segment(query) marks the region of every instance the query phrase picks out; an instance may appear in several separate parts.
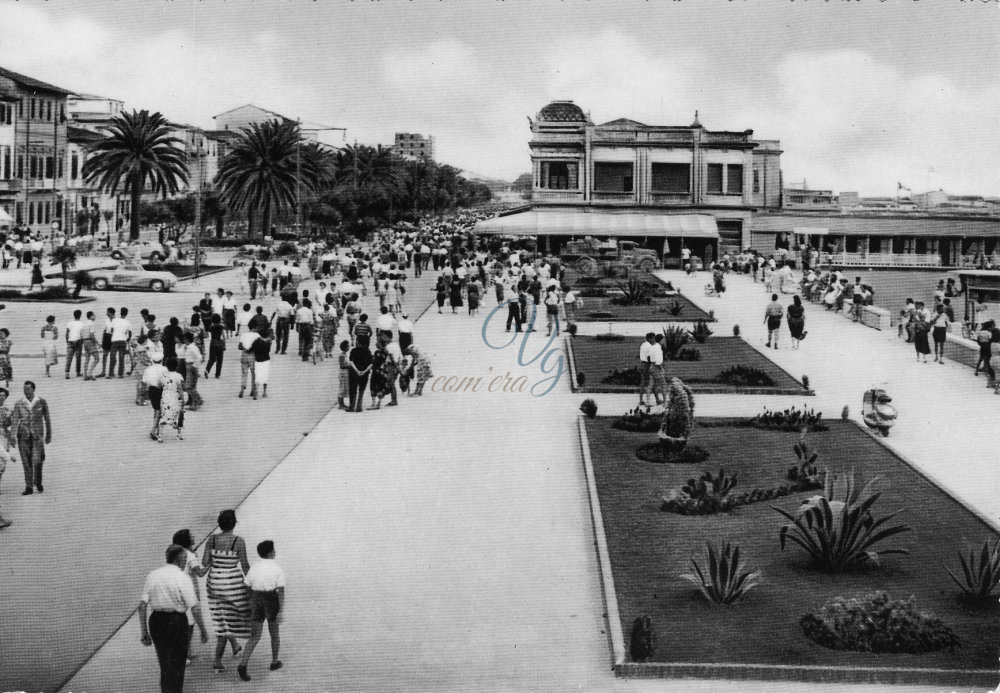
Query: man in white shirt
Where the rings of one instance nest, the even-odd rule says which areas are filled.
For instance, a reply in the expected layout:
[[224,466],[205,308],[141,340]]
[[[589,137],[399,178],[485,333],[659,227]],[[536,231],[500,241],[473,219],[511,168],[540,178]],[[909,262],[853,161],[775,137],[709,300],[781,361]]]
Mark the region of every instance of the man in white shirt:
[[[241,385],[238,397],[243,398],[247,380],[248,374],[251,382],[251,398],[257,399],[257,392],[255,374],[255,358],[251,351],[251,348],[256,340],[259,339],[259,334],[253,331],[249,331],[239,336],[238,341],[238,348],[241,353],[240,361],[241,369]],[[287,336],[288,330],[286,321],[285,336],[287,346]]]
[[76,376],[81,377],[81,361],[83,348],[82,333],[84,325],[81,319],[82,315],[82,310],[75,310],[73,313],[73,319],[66,324],[66,355],[65,378],[70,380],[70,373],[72,362],[75,356],[76,362]]
[[198,381],[204,359],[204,355],[195,343],[194,333],[185,333],[184,338],[184,357],[186,364],[184,387],[188,394],[188,410],[197,411],[204,401],[197,389]]
[[291,269],[289,265],[289,261],[285,260],[283,265],[278,269],[279,290],[284,288],[289,281],[291,276]]
[[640,390],[639,404],[642,405],[646,404],[646,396],[650,383],[650,367],[653,357],[652,353],[655,342],[655,333],[649,331],[645,336],[645,340],[640,347],[639,356]]
[[118,359],[118,379],[124,378],[124,365],[127,349],[127,344],[132,335],[132,325],[127,318],[128,312],[127,307],[122,307],[117,318],[110,320],[111,338],[111,349],[107,377],[112,378],[114,374],[116,358]]
[[286,300],[282,300],[272,315],[272,319],[275,323],[276,339],[275,350],[275,354],[285,354],[287,350],[291,323],[294,318],[295,312],[295,308]]
[[280,641],[279,626],[283,619],[286,582],[284,572],[274,559],[276,555],[273,540],[264,540],[257,545],[257,554],[262,559],[251,566],[245,577],[244,582],[251,590],[251,636],[244,648],[241,663],[237,669],[239,677],[245,681],[252,680],[247,671],[249,660],[261,638],[264,620],[268,623],[272,657],[269,669],[274,672],[283,666],[279,658]]
[[383,305],[380,309],[380,314],[375,324],[377,338],[383,341],[390,341],[393,336],[393,330],[396,325],[395,321],[389,311],[388,307]]
[[301,305],[295,312],[296,329],[298,334],[298,353],[303,361],[308,361],[312,352],[313,332],[313,327],[315,316],[312,310],[310,300],[304,299]]
[[[166,565],[152,571],[147,576],[138,609],[140,617],[141,641],[144,646],[154,645],[160,665],[160,691],[182,692],[189,645],[187,611],[199,605],[191,577],[184,572],[187,561],[186,549],[178,545],[171,545],[166,551]],[[208,641],[207,633],[202,631],[201,638],[203,643]]]
[[664,403],[666,391],[666,384],[664,370],[664,354],[662,344],[663,335],[656,335],[650,350],[649,386],[655,398],[655,402],[659,405]]
[[162,386],[163,378],[168,370],[162,363],[162,353],[151,353],[152,363],[144,371],[142,375],[142,382],[146,389],[146,393],[153,410],[153,427],[150,433],[150,437],[155,440],[159,439],[160,408],[162,395]]
[[413,322],[409,320],[407,314],[403,313],[396,326],[398,331],[399,345],[402,353],[405,354],[410,346],[413,342],[413,331],[414,327]]

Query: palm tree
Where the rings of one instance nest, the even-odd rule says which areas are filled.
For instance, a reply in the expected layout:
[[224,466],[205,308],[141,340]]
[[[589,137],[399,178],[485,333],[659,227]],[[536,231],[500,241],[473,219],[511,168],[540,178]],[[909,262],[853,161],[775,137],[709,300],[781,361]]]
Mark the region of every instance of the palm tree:
[[139,209],[141,196],[144,190],[170,195],[177,193],[181,183],[187,183],[188,172],[182,140],[172,135],[169,123],[161,114],[144,110],[120,114],[109,122],[109,135],[89,148],[90,155],[82,168],[82,176],[88,184],[96,185],[101,191],[114,195],[121,188],[127,190],[131,198],[130,239],[137,240],[139,236]]
[[[269,235],[272,213],[293,207],[296,198],[297,162],[297,150],[300,144],[299,128],[295,122],[272,120],[262,123],[254,123],[243,129],[231,152],[221,161],[215,182],[223,202],[232,210],[246,210],[250,215],[262,209],[262,236]],[[316,176],[309,156],[299,157],[300,184],[306,189],[311,189]]]

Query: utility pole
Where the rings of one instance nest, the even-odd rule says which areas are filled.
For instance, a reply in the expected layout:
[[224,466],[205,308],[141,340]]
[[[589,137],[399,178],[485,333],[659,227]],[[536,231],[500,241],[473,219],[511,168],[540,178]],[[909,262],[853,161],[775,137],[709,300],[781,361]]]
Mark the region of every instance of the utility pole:
[[301,143],[301,120],[299,117],[296,122],[297,123],[296,138],[296,236],[301,235],[302,224],[301,203],[301,155],[300,151]]

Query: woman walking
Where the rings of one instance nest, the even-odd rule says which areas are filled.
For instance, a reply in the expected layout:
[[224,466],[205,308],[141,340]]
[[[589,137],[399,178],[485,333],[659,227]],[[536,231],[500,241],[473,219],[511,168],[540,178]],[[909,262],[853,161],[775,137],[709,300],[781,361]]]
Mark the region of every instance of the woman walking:
[[800,341],[807,335],[804,329],[805,322],[804,313],[804,308],[799,295],[793,295],[793,304],[787,308],[787,322],[791,337],[793,350],[799,348]]
[[935,362],[944,365],[944,350],[948,328],[951,322],[948,316],[945,312],[943,304],[938,304],[934,315],[930,324],[934,347]]
[[467,287],[468,305],[468,313],[470,316],[474,316],[478,314],[478,310],[481,293],[481,287],[477,278],[469,283]]
[[348,409],[347,402],[349,396],[350,364],[348,353],[350,349],[350,342],[345,340],[340,343],[339,368],[338,392],[337,397],[338,405],[340,409]]
[[415,345],[411,345],[407,350],[413,359],[413,369],[416,382],[415,388],[413,392],[413,396],[421,396],[424,384],[433,377],[430,362],[424,351]]
[[453,280],[449,288],[450,296],[450,305],[452,309],[452,314],[457,314],[456,309],[463,306],[462,291],[461,281]]
[[12,366],[10,358],[10,353],[12,346],[12,341],[9,339],[10,333],[7,328],[0,328],[0,376],[8,386],[13,376],[12,371]]
[[251,602],[249,590],[244,583],[245,574],[250,569],[244,539],[232,533],[237,523],[235,510],[223,510],[218,517],[218,524],[221,532],[213,535],[207,540],[202,559],[202,567],[208,571],[207,586],[208,602],[217,639],[213,667],[217,673],[226,669],[221,660],[228,642],[231,646],[234,657],[238,656],[243,648],[237,643],[237,638],[245,640],[251,636],[250,618],[251,614]]
[[914,342],[917,361],[920,362],[922,357],[923,362],[927,363],[927,357],[931,352],[929,337],[930,328],[929,317],[922,302],[917,302],[913,320],[914,332]]
[[443,276],[440,276],[437,281],[434,291],[436,292],[436,297],[438,308],[438,313],[442,315],[445,302],[448,297],[448,290],[444,280]]
[[322,343],[322,347],[325,357],[332,358],[336,340],[338,317],[336,312],[331,309],[331,304],[324,303],[322,312],[318,316],[320,323],[320,338]]
[[210,337],[208,355],[208,360],[205,371],[205,378],[210,377],[210,372],[214,366],[216,379],[220,378],[224,357],[224,353],[226,348],[225,331],[221,316],[213,314],[211,324],[208,328],[208,333]]
[[385,347],[385,343],[379,340],[375,351],[373,355],[370,388],[372,403],[370,410],[377,410],[381,408],[381,402],[383,398],[391,393],[391,384],[395,376],[395,367]]
[[981,371],[986,373],[988,378],[988,387],[995,387],[995,373],[991,365],[992,353],[991,349],[992,331],[995,325],[994,320],[988,320],[982,324],[980,329],[976,333],[976,339],[979,349],[979,358],[975,368],[974,375],[978,376]]
[[167,372],[162,378],[161,415],[156,435],[158,442],[163,443],[161,432],[161,427],[167,425],[174,427],[176,431],[178,440],[183,440],[182,432],[183,426],[183,391],[184,379],[178,371],[178,363],[176,358],[171,358],[166,361]]
[[46,372],[46,377],[51,377],[50,372],[50,367],[58,363],[57,345],[58,329],[55,325],[55,315],[49,315],[46,319],[46,323],[41,329],[41,333],[43,358]]

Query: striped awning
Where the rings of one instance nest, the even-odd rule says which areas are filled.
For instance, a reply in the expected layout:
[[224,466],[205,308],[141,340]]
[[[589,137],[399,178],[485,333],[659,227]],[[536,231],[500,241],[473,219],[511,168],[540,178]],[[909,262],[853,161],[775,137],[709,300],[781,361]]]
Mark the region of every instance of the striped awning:
[[715,217],[708,215],[677,215],[630,213],[600,213],[533,210],[517,214],[480,221],[475,228],[476,233],[494,235],[534,236],[539,235],[574,236],[656,237],[719,238]]

